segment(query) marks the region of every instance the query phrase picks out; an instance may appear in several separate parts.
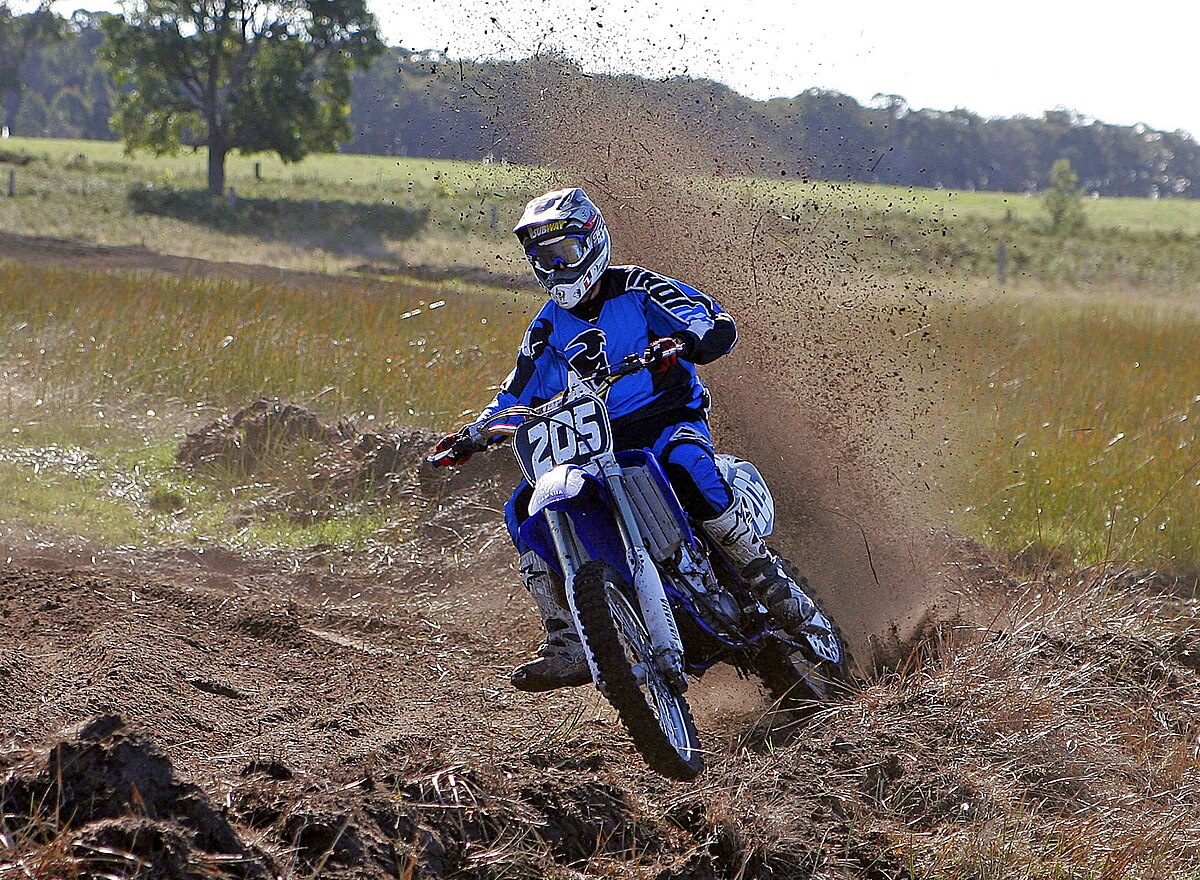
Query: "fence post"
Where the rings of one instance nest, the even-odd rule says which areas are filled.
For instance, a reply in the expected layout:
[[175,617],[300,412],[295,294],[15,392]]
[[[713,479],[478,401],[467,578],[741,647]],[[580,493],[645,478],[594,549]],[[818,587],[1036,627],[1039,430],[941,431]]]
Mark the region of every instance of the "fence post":
[[997,259],[997,268],[998,278],[1001,283],[1005,282],[1006,274],[1006,263],[1007,255],[1006,242],[1001,242],[998,248]]
[[10,169],[8,174],[7,197],[11,198],[15,197],[16,187],[15,188],[16,173],[15,169]]

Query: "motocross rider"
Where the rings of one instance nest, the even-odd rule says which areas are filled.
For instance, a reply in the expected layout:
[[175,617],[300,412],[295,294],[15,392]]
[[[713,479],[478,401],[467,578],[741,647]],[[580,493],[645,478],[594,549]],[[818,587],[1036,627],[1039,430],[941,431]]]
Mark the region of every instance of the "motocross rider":
[[[715,301],[687,284],[637,266],[610,266],[610,237],[601,213],[580,187],[550,192],[529,202],[514,231],[549,299],[529,326],[513,369],[475,423],[439,441],[435,454],[458,448],[460,454],[440,459],[443,465],[461,464],[471,456],[463,448],[483,449],[486,439],[478,426],[494,412],[513,405],[538,406],[566,389],[569,371],[587,376],[638,352],[651,361],[651,368],[614,385],[607,399],[616,449],[649,448],[660,461],[685,510],[741,569],[745,580],[761,597],[778,623],[790,630],[803,626],[816,610],[802,589],[788,574],[751,524],[749,512],[718,470],[707,420],[709,392],[694,370],[730,352],[738,337],[733,319]],[[520,575],[536,606],[547,634],[535,660],[521,665],[510,674],[513,686],[527,692],[590,683],[591,675],[560,583],[554,584],[544,561],[520,541],[518,526],[527,516],[531,487],[523,480],[505,507],[505,520],[520,557]]]

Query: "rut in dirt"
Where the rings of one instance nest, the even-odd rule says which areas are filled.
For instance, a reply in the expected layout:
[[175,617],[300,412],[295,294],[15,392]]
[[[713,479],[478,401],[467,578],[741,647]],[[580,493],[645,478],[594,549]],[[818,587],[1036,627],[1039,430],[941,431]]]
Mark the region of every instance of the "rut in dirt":
[[386,578],[330,574],[329,558],[291,566],[224,556],[210,561],[150,554],[137,559],[142,579],[8,566],[0,575],[0,727],[0,868],[36,878],[97,877],[246,878],[515,877],[640,875],[672,880],[752,876],[770,880],[826,873],[866,880],[901,880],[915,865],[927,876],[961,876],[997,863],[1029,868],[1048,832],[1056,865],[1088,874],[1102,858],[1124,866],[1122,876],[1151,877],[1197,864],[1200,791],[1191,734],[1200,693],[1200,607],[1156,582],[1131,576],[1041,585],[1041,600],[1022,596],[988,641],[946,646],[947,657],[883,682],[787,731],[788,720],[762,712],[697,719],[717,751],[698,784],[675,784],[644,770],[615,719],[582,690],[532,697],[505,690],[503,665],[522,653],[533,624],[497,638],[512,610],[472,601],[455,604],[428,579],[428,565]]

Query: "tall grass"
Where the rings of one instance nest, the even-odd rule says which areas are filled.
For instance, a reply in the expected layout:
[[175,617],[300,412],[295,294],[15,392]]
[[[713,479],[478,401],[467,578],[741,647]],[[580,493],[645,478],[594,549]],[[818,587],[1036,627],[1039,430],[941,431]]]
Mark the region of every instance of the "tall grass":
[[361,413],[419,424],[444,425],[488,400],[490,387],[506,373],[528,316],[526,303],[485,294],[469,294],[413,283],[329,290],[266,286],[242,282],[53,270],[0,263],[0,346],[8,387],[60,411],[98,400],[111,406],[133,395],[142,398],[176,400],[188,405],[237,405],[261,395],[278,396],[340,414]]
[[508,372],[533,301],[487,293],[458,293],[451,286],[415,283],[272,286],[233,281],[47,269],[0,263],[0,520],[53,529],[107,544],[209,539],[256,546],[309,546],[315,543],[359,544],[399,514],[351,493],[317,522],[297,521],[262,504],[270,495],[314,480],[307,460],[283,462],[247,485],[243,474],[187,474],[172,466],[180,429],[203,411],[205,420],[261,396],[276,396],[315,408],[325,419],[357,415],[377,421],[450,428],[489,400],[495,383]]
[[[0,264],[0,354],[11,418],[22,401],[42,401],[41,427],[21,424],[23,441],[72,442],[47,433],[46,418],[68,424],[133,399],[155,407],[239,406],[263,394],[308,404],[329,416],[356,414],[446,428],[487,401],[493,384],[506,373],[534,300],[449,292],[447,288],[413,283],[334,290],[267,286],[238,282],[55,270]],[[960,524],[986,543],[1032,565],[1134,560],[1194,572],[1200,563],[1200,364],[1194,353],[1200,319],[1193,311],[1141,305],[975,304],[956,315],[951,332],[961,366],[952,391],[962,451],[957,472]]]
[[881,751],[896,755],[898,772],[878,774],[876,788],[868,794],[862,819],[880,826],[914,877],[1037,878],[1195,877],[1200,830],[1197,733],[1194,712],[1197,679],[1187,652],[1195,643],[1195,615],[1171,609],[1172,601],[1091,573],[1078,583],[1044,581],[993,620],[986,637],[943,646],[941,658],[869,689],[852,712],[842,711],[839,733],[851,742],[876,736]]
[[957,393],[968,455],[963,470],[967,521],[986,542],[1034,564],[1087,563],[1116,560],[1173,565],[1191,574],[1200,573],[1200,360],[1195,356],[1200,320],[1194,310],[1158,307],[1146,302],[1100,305],[1058,303],[976,307],[961,314],[957,329],[970,362]]

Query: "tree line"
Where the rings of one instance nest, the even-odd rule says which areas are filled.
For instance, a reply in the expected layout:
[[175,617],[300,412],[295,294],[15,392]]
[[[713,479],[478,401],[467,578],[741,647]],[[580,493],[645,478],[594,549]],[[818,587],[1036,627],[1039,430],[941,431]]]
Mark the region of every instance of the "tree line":
[[[230,0],[198,6],[158,0],[153,4],[127,4],[126,17],[80,11],[65,20],[44,6],[19,16],[0,1],[0,118],[14,135],[115,139],[162,152],[180,145],[211,146],[222,162],[225,152],[273,150],[289,160],[319,150],[464,159],[538,160],[540,147],[515,120],[525,118],[532,83],[543,81],[552,60],[557,81],[584,73],[562,58],[486,63],[458,62],[438,53],[383,46],[362,0]],[[611,100],[631,94],[665,118],[705,121],[694,127],[729,167],[753,173],[930,187],[1024,192],[1048,189],[1053,163],[1065,158],[1085,191],[1107,196],[1194,197],[1200,194],[1200,146],[1190,134],[1108,124],[1068,110],[1050,110],[1038,117],[984,118],[967,110],[914,109],[899,95],[877,95],[867,104],[835,91],[812,89],[790,98],[756,102],[712,81],[677,78],[663,81],[587,75],[590,81],[605,81]],[[203,21],[186,19],[198,9],[210,10]]]

